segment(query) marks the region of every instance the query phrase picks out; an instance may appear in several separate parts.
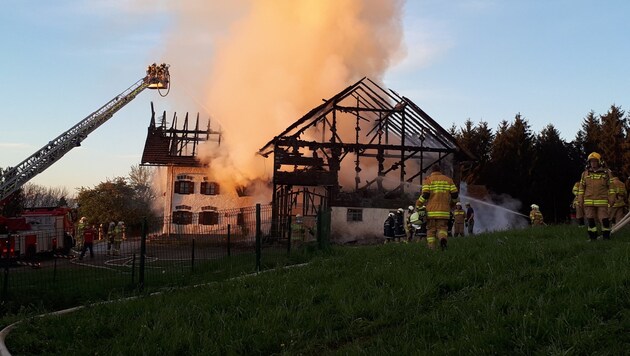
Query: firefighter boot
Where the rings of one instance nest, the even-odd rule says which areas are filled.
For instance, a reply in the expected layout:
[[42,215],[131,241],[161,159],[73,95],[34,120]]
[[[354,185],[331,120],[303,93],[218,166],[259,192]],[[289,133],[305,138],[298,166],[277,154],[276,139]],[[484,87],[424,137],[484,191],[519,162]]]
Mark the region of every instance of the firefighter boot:
[[590,219],[589,217],[588,222],[588,227],[587,229],[589,237],[589,241],[595,241],[597,238],[597,226],[595,222],[595,219]]
[[442,250],[443,251],[447,249],[447,239],[443,238],[441,239],[440,240],[440,246]]
[[602,231],[603,239],[608,240],[610,239],[610,220],[608,219],[603,219],[602,222]]

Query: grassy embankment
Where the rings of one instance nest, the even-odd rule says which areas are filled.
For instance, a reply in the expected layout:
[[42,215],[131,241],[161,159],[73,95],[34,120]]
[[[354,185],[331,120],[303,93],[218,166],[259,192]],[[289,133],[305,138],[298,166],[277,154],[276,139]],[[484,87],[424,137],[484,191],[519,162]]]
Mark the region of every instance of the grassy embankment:
[[330,255],[316,257],[308,266],[226,281],[207,287],[182,290],[126,302],[89,308],[66,316],[45,318],[25,323],[15,330],[7,340],[9,349],[18,354],[38,353],[73,354],[196,354],[226,353],[245,354],[260,353],[313,354],[334,352],[378,354],[513,353],[568,354],[625,354],[630,348],[630,232],[619,233],[612,241],[586,242],[586,231],[564,226],[487,234],[476,238],[452,239],[447,252],[430,251],[418,244],[397,244],[352,248],[335,248]]

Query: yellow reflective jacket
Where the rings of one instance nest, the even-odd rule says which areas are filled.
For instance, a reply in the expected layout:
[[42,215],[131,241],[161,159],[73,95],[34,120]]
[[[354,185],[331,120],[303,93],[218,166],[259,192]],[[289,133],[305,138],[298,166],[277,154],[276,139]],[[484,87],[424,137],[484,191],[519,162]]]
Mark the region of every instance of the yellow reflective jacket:
[[615,191],[615,199],[613,207],[622,207],[626,205],[626,188],[624,183],[620,181],[617,177],[613,177],[613,184]]
[[610,203],[614,202],[615,196],[615,190],[610,171],[602,167],[594,170],[590,167],[582,173],[578,194],[579,200],[585,206],[609,206]]
[[417,205],[426,205],[427,215],[427,219],[444,219],[448,220],[450,217],[451,203],[456,201],[458,191],[451,178],[448,177],[439,172],[433,172],[423,181],[422,192],[418,200]]
[[531,224],[534,225],[543,225],[544,221],[542,213],[538,210],[531,210],[530,215]]
[[580,200],[578,199],[579,193],[580,181],[577,181],[574,185],[572,189],[572,192],[574,196],[573,205],[575,208]]
[[453,211],[454,217],[454,223],[457,224],[464,224],[465,222],[465,211],[462,209],[456,209]]

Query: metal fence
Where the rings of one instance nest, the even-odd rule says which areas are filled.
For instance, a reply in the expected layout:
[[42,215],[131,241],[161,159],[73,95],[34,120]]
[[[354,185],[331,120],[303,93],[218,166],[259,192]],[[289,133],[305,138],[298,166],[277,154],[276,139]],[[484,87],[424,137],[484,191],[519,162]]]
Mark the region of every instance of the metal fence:
[[[36,304],[64,306],[79,301],[100,299],[127,294],[131,291],[201,283],[219,280],[276,266],[302,262],[307,258],[304,246],[328,247],[330,219],[330,212],[320,214],[318,218],[302,222],[297,226],[291,218],[272,220],[272,206],[258,206],[213,212],[212,216],[184,221],[179,217],[164,217],[153,220],[146,220],[139,234],[130,233],[119,245],[105,238],[93,242],[93,254],[86,248],[84,257],[76,245],[69,254],[49,253],[27,258],[22,256],[0,258],[1,278],[0,290],[3,302],[15,305]],[[279,234],[280,226],[288,228],[289,234]]]

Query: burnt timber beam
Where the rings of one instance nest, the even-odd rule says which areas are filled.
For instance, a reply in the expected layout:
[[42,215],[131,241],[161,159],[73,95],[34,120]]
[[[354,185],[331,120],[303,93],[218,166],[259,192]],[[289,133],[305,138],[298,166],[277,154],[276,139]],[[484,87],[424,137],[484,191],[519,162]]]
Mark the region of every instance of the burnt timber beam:
[[407,152],[418,152],[422,151],[427,152],[434,152],[451,153],[457,149],[449,148],[435,148],[427,147],[407,146],[388,144],[381,144],[349,143],[306,141],[281,138],[275,142],[276,146],[283,147],[288,147],[293,148],[297,142],[298,147],[307,147],[311,149],[317,149],[321,148],[328,149],[340,149],[355,152],[358,150],[392,150],[399,151],[403,150]]

